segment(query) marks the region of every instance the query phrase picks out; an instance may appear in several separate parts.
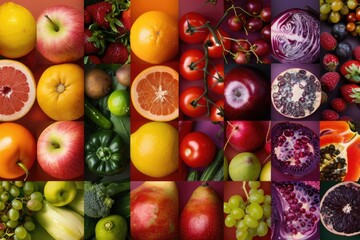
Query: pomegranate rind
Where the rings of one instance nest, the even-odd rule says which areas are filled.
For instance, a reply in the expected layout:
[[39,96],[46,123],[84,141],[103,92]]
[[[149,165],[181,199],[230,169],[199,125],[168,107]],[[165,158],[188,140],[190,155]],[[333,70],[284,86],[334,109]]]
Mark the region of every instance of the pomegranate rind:
[[[3,91],[2,89],[6,87],[12,88],[15,85],[10,85],[6,78],[1,75],[1,68],[8,67],[13,68],[18,71],[25,75],[26,79],[27,87],[29,88],[28,93],[28,97],[26,101],[22,101],[23,105],[21,109],[10,114],[0,113],[0,121],[14,121],[19,119],[26,115],[31,109],[35,101],[36,97],[36,85],[34,77],[31,71],[27,66],[22,63],[18,61],[12,60],[4,59],[0,61],[0,94],[4,94]],[[9,98],[12,96],[10,92]],[[7,97],[3,95],[6,99]],[[7,104],[3,106],[8,106]]]
[[[358,189],[359,195],[360,193],[360,184],[358,184],[354,182],[348,181],[344,181],[346,182],[340,182],[329,188],[323,196],[320,202],[320,219],[323,226],[330,232],[337,235],[344,236],[354,236],[360,234],[360,231],[348,234],[349,233],[340,232],[336,231],[331,225],[326,224],[326,217],[325,217],[323,212],[322,209],[325,199],[327,198],[329,194],[337,188],[343,185],[352,185]],[[355,224],[359,224],[354,222],[352,222],[347,223],[352,225]]]

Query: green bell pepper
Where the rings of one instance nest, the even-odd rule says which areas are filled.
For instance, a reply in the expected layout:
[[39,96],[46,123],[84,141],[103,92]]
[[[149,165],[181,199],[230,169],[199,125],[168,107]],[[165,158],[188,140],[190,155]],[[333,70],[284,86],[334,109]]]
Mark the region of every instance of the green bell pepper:
[[125,148],[126,146],[120,136],[115,132],[111,130],[102,130],[93,134],[85,145],[85,160],[90,171],[99,175],[106,176],[110,176],[123,171],[128,161],[125,152]]

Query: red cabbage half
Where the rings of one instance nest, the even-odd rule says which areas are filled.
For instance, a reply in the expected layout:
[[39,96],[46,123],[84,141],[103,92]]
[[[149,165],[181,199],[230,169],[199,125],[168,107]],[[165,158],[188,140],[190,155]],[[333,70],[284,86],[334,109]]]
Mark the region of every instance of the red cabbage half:
[[294,8],[285,11],[279,14],[271,23],[271,44],[273,57],[282,63],[312,63],[318,59],[320,54],[320,21],[315,17],[313,13],[308,10]]

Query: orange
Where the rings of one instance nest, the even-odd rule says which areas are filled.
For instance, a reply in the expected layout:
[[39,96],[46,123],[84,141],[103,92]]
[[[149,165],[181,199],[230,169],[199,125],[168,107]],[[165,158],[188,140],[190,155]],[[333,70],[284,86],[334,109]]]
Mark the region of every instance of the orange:
[[132,52],[138,57],[144,61],[154,64],[160,64],[170,60],[177,54],[179,48],[178,37],[178,27],[177,20],[166,13],[159,11],[150,11],[144,13],[136,19],[131,28],[130,33],[130,40]]
[[80,66],[70,63],[54,65],[46,69],[40,77],[37,88],[37,100],[40,107],[46,115],[53,119],[58,121],[75,120],[83,116],[84,112],[84,71]]
[[0,121],[13,121],[18,119],[22,117],[29,112],[35,101],[36,95],[36,86],[34,78],[32,73],[29,68],[20,62],[12,60],[0,60]]
[[19,124],[10,122],[0,124],[0,166],[1,164],[0,173],[0,178],[13,179],[22,176],[25,172],[28,176],[28,170],[33,166],[36,156],[36,142],[34,137],[28,129]]
[[178,117],[179,113],[179,104],[178,100],[179,96],[178,92],[179,84],[179,75],[177,71],[167,66],[157,65],[159,66],[153,66],[146,69],[139,73],[134,80],[131,87],[131,98],[133,106],[139,114],[148,119],[154,121],[170,121]]

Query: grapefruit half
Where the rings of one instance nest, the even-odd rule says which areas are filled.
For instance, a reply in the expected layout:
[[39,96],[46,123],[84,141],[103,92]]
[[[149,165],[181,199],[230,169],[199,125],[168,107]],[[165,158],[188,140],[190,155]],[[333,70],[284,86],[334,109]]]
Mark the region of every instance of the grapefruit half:
[[35,80],[31,71],[28,67],[20,62],[13,60],[5,60],[0,60],[0,121],[13,121],[19,119],[29,112],[35,101],[36,95],[36,85]]

